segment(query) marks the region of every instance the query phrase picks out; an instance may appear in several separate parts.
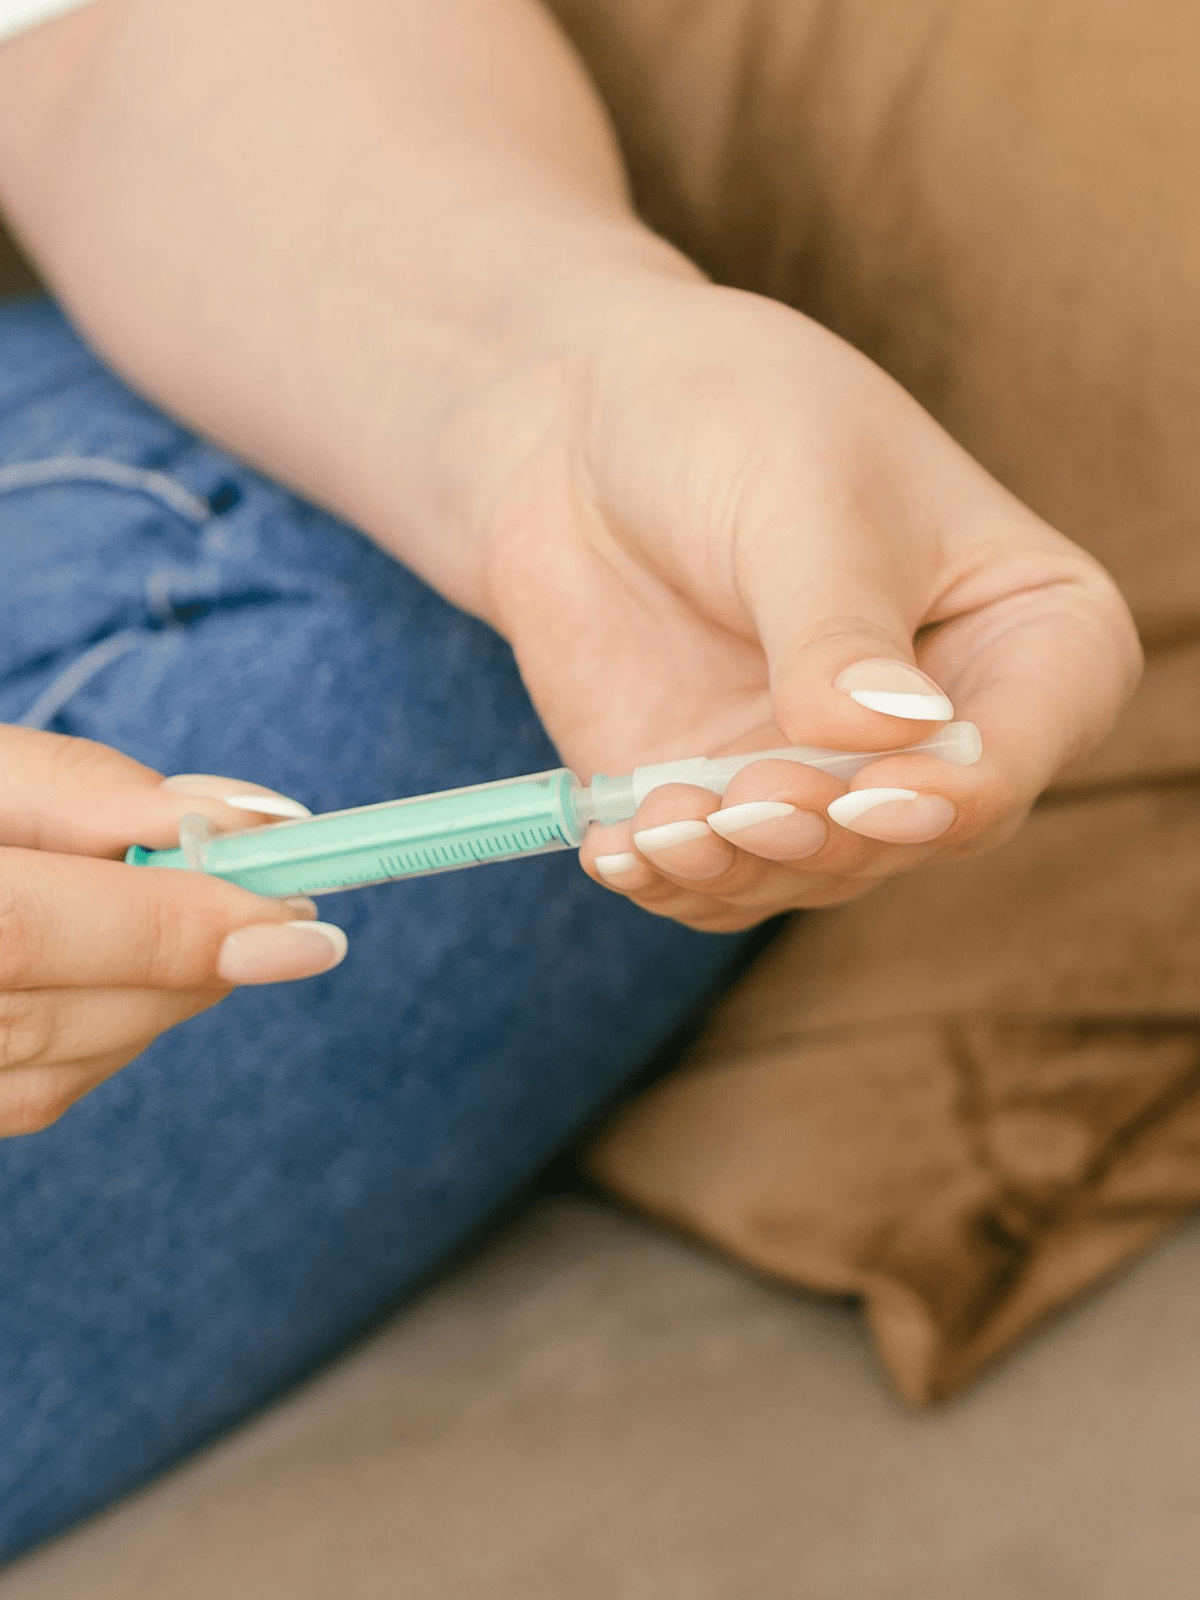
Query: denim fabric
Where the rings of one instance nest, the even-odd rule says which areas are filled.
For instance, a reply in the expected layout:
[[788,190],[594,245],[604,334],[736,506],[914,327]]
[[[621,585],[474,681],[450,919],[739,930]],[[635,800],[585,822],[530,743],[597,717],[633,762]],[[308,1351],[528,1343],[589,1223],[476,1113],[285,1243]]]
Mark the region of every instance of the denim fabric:
[[[588,881],[568,854],[353,892],[322,903],[351,937],[345,966],[307,983],[245,990],[167,1036],[42,1135],[0,1142],[0,1547],[8,1556],[72,1522],[245,1414],[338,1347],[445,1258],[630,1081],[737,961],[746,941],[700,935],[642,913]],[[320,811],[557,765],[504,643],[349,529],[183,431],[106,374],[47,303],[0,308],[0,717],[107,742],[164,771],[210,771],[264,782]]]

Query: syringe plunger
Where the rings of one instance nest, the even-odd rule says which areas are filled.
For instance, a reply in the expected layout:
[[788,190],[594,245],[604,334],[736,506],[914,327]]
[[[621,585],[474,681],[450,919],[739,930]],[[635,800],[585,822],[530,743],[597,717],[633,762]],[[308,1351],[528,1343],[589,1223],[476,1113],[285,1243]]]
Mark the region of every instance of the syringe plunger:
[[888,754],[927,754],[956,765],[973,765],[983,752],[979,729],[971,722],[954,722],[943,725],[925,741],[893,751],[851,752],[800,746],[714,758],[693,758],[638,767],[631,774],[613,777],[597,773],[588,787],[578,789],[573,796],[575,814],[583,828],[592,821],[614,823],[630,819],[651,790],[672,783],[691,785],[722,795],[735,774],[747,766],[761,760],[785,760],[816,768],[845,781],[853,777],[860,769]]

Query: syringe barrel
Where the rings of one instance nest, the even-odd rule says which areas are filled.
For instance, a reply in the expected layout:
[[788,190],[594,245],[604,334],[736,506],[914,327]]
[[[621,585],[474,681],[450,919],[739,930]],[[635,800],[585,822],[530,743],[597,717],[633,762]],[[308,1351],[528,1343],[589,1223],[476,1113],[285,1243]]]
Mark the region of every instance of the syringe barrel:
[[655,788],[670,783],[697,785],[722,796],[733,775],[752,762],[771,759],[804,763],[846,779],[881,755],[928,753],[955,764],[971,765],[981,754],[980,735],[972,723],[949,723],[920,744],[885,752],[849,753],[808,746],[714,758],[695,758],[640,767],[630,774],[611,778],[598,773],[586,788],[565,768],[224,834],[211,834],[202,816],[187,816],[181,825],[179,850],[151,851],[134,845],[125,858],[133,864],[205,871],[264,895],[278,897],[327,892],[577,847],[591,822],[613,823],[632,818],[642,800]]
[[131,851],[126,858],[141,864],[185,868],[192,866],[263,895],[276,897],[328,892],[575,847],[583,840],[570,800],[578,781],[566,768],[214,836],[197,851]]

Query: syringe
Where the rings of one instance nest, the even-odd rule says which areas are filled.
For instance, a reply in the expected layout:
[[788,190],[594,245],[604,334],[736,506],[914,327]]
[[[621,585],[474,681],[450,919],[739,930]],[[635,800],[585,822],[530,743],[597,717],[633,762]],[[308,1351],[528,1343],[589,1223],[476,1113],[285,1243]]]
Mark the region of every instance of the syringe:
[[798,762],[846,779],[882,755],[925,753],[957,765],[972,765],[983,753],[979,730],[970,722],[952,722],[919,744],[882,752],[841,752],[815,747],[796,747],[715,758],[693,758],[640,767],[624,777],[595,776],[587,787],[565,768],[226,833],[215,833],[205,817],[191,813],[182,820],[179,849],[152,851],[134,845],[124,858],[131,864],[204,871],[266,896],[278,897],[324,893],[580,846],[589,824],[628,821],[651,790],[669,783],[691,784],[721,795],[736,772],[754,762],[768,759]]

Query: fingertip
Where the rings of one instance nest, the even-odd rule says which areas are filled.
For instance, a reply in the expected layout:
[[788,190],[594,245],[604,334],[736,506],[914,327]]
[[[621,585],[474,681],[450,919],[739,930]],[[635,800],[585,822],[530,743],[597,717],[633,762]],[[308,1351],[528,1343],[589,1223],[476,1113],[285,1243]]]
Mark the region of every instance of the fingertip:
[[808,860],[824,847],[829,837],[829,828],[823,816],[786,802],[766,801],[749,801],[716,811],[708,817],[710,827],[738,849],[762,860],[783,863]]
[[644,864],[639,857],[631,852],[615,852],[595,856],[592,864],[597,874],[608,884],[614,887],[625,888],[630,886],[639,878],[648,875]]
[[322,974],[341,964],[347,954],[348,941],[344,931],[335,925],[318,921],[295,920],[281,924],[253,924],[234,930],[222,941],[217,962],[218,977],[240,987],[292,981]]
[[899,747],[929,734],[932,728],[954,722],[954,703],[935,680],[909,661],[873,656],[853,661],[832,672],[821,660],[806,663],[804,680],[795,671],[773,692],[773,710],[779,726],[793,743],[823,745],[852,752]]
[[859,705],[887,716],[909,721],[949,722],[954,718],[954,707],[946,695],[936,694],[865,690],[849,690],[849,697]]
[[297,800],[261,785],[211,774],[186,773],[168,776],[162,780],[160,788],[171,794],[213,800],[237,812],[281,820],[306,818],[312,815],[308,807]]
[[314,921],[318,919],[319,913],[317,903],[308,896],[298,895],[285,898],[279,903],[293,913],[295,919],[307,921]]
[[689,819],[665,823],[635,831],[633,840],[639,852],[671,878],[689,884],[702,883],[725,876],[737,857],[734,848],[711,829],[706,819]]
[[945,721],[953,717],[953,706],[939,684],[911,661],[884,657],[869,657],[855,661],[841,669],[833,679],[833,687],[860,703],[889,715],[918,720]]
[[710,828],[728,841],[738,842],[737,836],[770,821],[775,821],[796,815],[796,807],[788,802],[767,800],[750,801],[719,809],[709,814],[707,821]]
[[959,817],[957,807],[945,796],[897,788],[877,788],[851,791],[831,803],[827,809],[832,820],[846,830],[883,843],[900,844],[918,844],[931,842],[947,833]]

